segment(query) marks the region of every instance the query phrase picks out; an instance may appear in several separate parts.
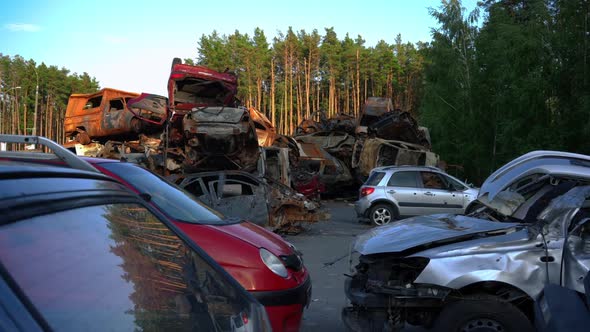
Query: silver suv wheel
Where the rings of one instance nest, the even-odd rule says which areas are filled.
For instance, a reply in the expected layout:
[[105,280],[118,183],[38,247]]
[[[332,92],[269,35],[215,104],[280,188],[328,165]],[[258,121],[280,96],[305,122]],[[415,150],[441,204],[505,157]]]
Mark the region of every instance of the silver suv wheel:
[[370,215],[370,219],[374,224],[379,226],[387,224],[391,222],[394,218],[394,213],[391,207],[387,205],[383,204],[378,204],[371,209]]

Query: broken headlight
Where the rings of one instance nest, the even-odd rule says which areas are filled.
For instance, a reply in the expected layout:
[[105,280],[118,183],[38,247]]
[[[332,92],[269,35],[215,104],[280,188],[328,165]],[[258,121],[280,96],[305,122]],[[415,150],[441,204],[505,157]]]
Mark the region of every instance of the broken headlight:
[[429,262],[429,258],[417,257],[407,257],[403,258],[395,257],[384,257],[381,255],[366,255],[359,258],[360,263],[356,268],[359,273],[365,274],[370,284],[375,283],[388,286],[398,286],[407,287],[416,280],[419,275],[425,268]]

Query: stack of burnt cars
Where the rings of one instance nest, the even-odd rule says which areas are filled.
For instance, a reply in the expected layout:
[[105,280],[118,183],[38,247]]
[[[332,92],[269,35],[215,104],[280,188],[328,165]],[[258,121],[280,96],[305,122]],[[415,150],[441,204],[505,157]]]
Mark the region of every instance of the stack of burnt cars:
[[344,113],[328,119],[323,112],[315,112],[307,119],[301,122],[297,128],[294,138],[300,145],[301,154],[300,163],[294,171],[294,183],[296,188],[305,186],[315,174],[319,175],[320,181],[326,188],[333,192],[338,192],[344,187],[355,188],[366,180],[372,169],[382,166],[409,165],[422,166],[436,166],[440,163],[438,156],[430,150],[431,144],[427,128],[421,127],[409,112],[393,108],[392,100],[388,98],[369,97],[366,101],[359,117],[355,118]]
[[[555,294],[560,287],[570,291],[561,293],[563,301],[585,301],[583,295],[587,290],[584,285],[590,266],[590,157],[572,153],[549,151],[535,151],[524,155],[508,163],[490,175],[480,188],[477,200],[480,206],[467,215],[443,214],[414,217],[376,228],[358,236],[353,248],[355,262],[353,272],[345,284],[345,293],[351,304],[342,313],[343,321],[353,331],[391,331],[401,328],[407,323],[445,331],[532,331],[534,324],[542,330],[558,331],[587,329],[588,311],[582,303],[578,318],[557,309],[559,302]],[[562,328],[567,321],[571,327]]]
[[[204,67],[182,64],[180,59],[175,59],[172,64],[168,87],[168,97],[151,94],[134,94],[112,89],[104,89],[97,93],[88,95],[72,95],[66,113],[66,135],[71,141],[65,144],[75,148],[78,155],[127,160],[140,164],[159,173],[171,176],[174,181],[190,190],[208,204],[230,216],[243,209],[244,202],[257,202],[265,210],[251,220],[276,231],[293,232],[301,231],[302,223],[324,220],[328,216],[321,211],[319,204],[298,193],[290,187],[289,160],[297,161],[298,155],[295,142],[290,138],[277,134],[269,120],[259,112],[239,106],[239,102],[235,97],[237,90],[237,77],[229,72],[220,73]],[[112,109],[116,99],[120,108]],[[127,140],[134,135],[138,140]]]

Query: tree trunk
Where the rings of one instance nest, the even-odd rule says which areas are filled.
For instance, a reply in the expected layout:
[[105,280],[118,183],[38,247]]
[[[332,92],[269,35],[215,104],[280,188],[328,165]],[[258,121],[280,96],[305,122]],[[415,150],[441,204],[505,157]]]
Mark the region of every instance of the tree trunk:
[[278,127],[276,122],[275,119],[275,87],[274,66],[274,60],[275,59],[271,58],[271,80],[270,85],[271,83],[270,90],[270,104],[271,120],[272,124],[276,127]]

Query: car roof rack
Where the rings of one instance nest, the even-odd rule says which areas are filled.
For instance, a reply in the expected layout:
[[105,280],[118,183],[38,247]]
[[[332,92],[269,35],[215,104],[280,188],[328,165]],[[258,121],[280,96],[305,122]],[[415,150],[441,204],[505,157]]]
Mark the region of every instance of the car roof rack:
[[72,168],[92,172],[100,172],[87,162],[81,159],[68,149],[45,137],[40,136],[0,134],[0,142],[7,143],[29,144],[40,145],[47,147],[53,152],[53,154],[40,152],[5,151],[0,151],[0,157],[27,159],[56,160],[56,158],[62,161]]

